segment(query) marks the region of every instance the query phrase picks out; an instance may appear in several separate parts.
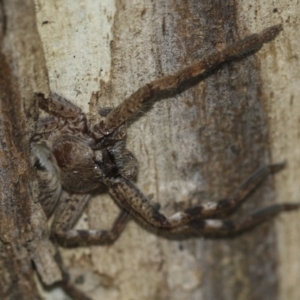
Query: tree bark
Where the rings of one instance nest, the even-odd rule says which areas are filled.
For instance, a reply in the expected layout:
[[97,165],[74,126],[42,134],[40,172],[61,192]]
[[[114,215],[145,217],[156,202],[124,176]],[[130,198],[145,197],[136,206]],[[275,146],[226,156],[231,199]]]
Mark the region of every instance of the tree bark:
[[[136,156],[139,162],[138,186],[160,204],[168,216],[176,211],[205,201],[223,198],[233,192],[254,170],[267,163],[288,160],[288,168],[265,182],[239,210],[239,215],[246,215],[275,201],[298,201],[299,189],[297,179],[300,175],[298,146],[299,94],[299,44],[298,25],[300,8],[296,1],[281,1],[275,4],[269,0],[250,5],[245,2],[225,1],[170,0],[166,1],[107,1],[77,2],[69,0],[35,0],[38,26],[44,48],[49,77],[50,89],[78,104],[89,114],[91,123],[98,121],[98,107],[116,105],[145,83],[191,64],[215,49],[219,50],[251,33],[258,32],[269,26],[282,23],[284,30],[276,39],[255,55],[226,65],[212,74],[204,81],[183,90],[175,96],[155,103],[152,109],[144,112],[128,128],[127,146]],[[64,250],[64,256],[78,285],[95,299],[300,299],[300,290],[298,284],[300,273],[297,257],[299,236],[297,212],[280,217],[280,222],[270,222],[235,239],[212,240],[194,239],[171,241],[156,236],[131,222],[114,246]],[[79,221],[78,228],[109,228],[119,210],[107,195],[97,195],[92,200],[85,216]]]
[[34,272],[31,260],[33,256],[32,246],[39,243],[43,236],[48,230],[42,209],[36,199],[35,185],[33,180],[34,174],[30,164],[30,148],[29,141],[34,129],[34,123],[39,109],[33,100],[33,92],[39,90],[46,90],[45,82],[47,82],[44,57],[36,26],[33,1],[27,0],[1,0],[0,5],[0,139],[0,269],[0,298],[7,300],[32,300],[41,299],[34,280]]

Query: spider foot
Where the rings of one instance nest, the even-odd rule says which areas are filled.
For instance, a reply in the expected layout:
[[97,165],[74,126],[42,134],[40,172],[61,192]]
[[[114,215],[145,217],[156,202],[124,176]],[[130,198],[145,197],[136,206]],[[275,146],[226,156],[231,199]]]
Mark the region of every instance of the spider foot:
[[261,40],[263,40],[265,44],[266,43],[272,41],[278,34],[279,32],[283,30],[282,24],[278,24],[267,28],[261,32]]
[[286,204],[281,204],[281,207],[282,205],[284,211],[291,211],[300,209],[300,203],[284,203]]
[[191,233],[197,235],[201,235],[205,237],[233,237],[254,228],[258,225],[267,221],[283,212],[297,210],[300,208],[300,203],[285,203],[281,204],[276,204],[265,208],[254,213],[250,215],[246,218],[240,221],[231,220],[209,219],[197,221],[194,221],[185,226],[173,229],[173,232],[186,233],[186,234]]
[[286,161],[283,161],[278,163],[270,165],[269,164],[269,169],[271,174],[276,173],[284,169],[287,165]]

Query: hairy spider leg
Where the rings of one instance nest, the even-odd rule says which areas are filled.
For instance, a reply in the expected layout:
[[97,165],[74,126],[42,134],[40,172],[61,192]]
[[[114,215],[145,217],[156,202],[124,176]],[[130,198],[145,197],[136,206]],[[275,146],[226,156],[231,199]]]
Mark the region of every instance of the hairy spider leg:
[[[280,170],[284,167],[284,163],[280,163],[261,168],[255,172],[244,182],[233,196],[216,202],[209,202],[202,205],[187,209],[176,213],[168,218],[161,213],[154,206],[132,182],[122,177],[119,182],[111,187],[110,188],[110,192],[120,207],[129,210],[131,214],[144,223],[147,223],[151,226],[160,229],[172,230],[176,231],[177,228],[187,224],[193,224],[197,223],[201,220],[226,216],[232,213],[245,199],[268,175]],[[298,208],[298,204],[291,204],[287,203],[280,207],[281,211],[286,210],[290,210]],[[256,219],[251,224],[255,225],[257,222],[257,218],[253,218]],[[267,210],[269,212],[273,215],[273,209]],[[261,215],[269,218],[268,213]],[[201,235],[201,230],[199,232]]]
[[63,262],[63,260],[59,251],[58,247],[56,247],[56,252],[54,258],[62,273],[62,279],[58,284],[65,292],[65,293],[71,297],[71,299],[78,300],[92,300],[91,298],[87,296],[84,292],[82,292],[70,281],[70,277],[68,272],[67,272]]
[[[56,94],[51,92],[47,100],[43,94],[39,93],[35,95],[38,101],[40,108],[52,115],[52,116],[39,119],[37,123],[36,136],[42,136],[56,129],[63,129],[68,130],[70,134],[83,133],[87,132],[87,121],[85,113],[78,107],[69,101],[62,97]],[[35,136],[33,140],[36,140]]]
[[114,222],[110,230],[78,230],[72,229],[90,198],[89,195],[72,194],[71,196],[66,193],[62,196],[58,205],[54,221],[53,220],[52,228],[53,238],[57,240],[61,245],[68,246],[90,245],[101,244],[111,244],[116,240],[127,224],[130,219],[130,215],[126,210],[121,210]]
[[168,234],[172,235],[173,234],[177,236],[186,236],[184,235],[201,236],[206,238],[219,237],[233,237],[253,228],[260,224],[269,220],[274,217],[283,212],[289,211],[296,210],[300,208],[300,204],[294,203],[285,203],[281,204],[277,204],[269,206],[258,211],[248,216],[244,219],[240,221],[214,219],[210,219],[200,220],[189,223],[182,226],[175,227],[168,231]]
[[140,88],[120,104],[108,114],[105,120],[94,126],[94,130],[104,135],[110,134],[117,128],[136,114],[141,111],[143,105],[148,102],[159,92],[178,88],[181,84],[189,79],[202,75],[222,64],[237,58],[245,56],[259,50],[262,46],[275,38],[282,29],[282,25],[279,24],[268,28],[259,33],[250,35],[243,39],[227,47],[219,52],[215,51],[205,57],[192,65],[183,69],[172,75],[166,76],[147,84]]

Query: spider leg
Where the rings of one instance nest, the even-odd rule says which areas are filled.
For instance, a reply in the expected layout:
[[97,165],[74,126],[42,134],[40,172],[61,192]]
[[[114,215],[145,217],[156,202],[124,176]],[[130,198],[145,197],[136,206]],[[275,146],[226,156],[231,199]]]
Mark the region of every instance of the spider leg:
[[283,162],[279,163],[265,166],[259,169],[249,176],[244,183],[242,183],[236,192],[231,197],[220,200],[216,202],[207,202],[202,205],[187,209],[182,213],[185,213],[189,221],[195,218],[197,219],[202,218],[215,218],[227,216],[234,212],[237,208],[246,198],[251,192],[255,190],[262,181],[267,178],[268,175],[273,174],[281,170],[285,167],[286,163]]
[[276,216],[282,212],[295,210],[300,208],[300,204],[294,203],[283,203],[269,206],[250,215],[245,219],[241,221],[226,220],[212,219],[208,219],[196,221],[180,226],[173,228],[167,232],[168,235],[183,236],[187,236],[191,235],[193,236],[200,235],[204,237],[228,237],[237,235],[242,233],[253,228],[262,223],[267,221]]
[[123,230],[130,218],[130,216],[128,212],[122,210],[114,222],[112,228],[109,230],[74,230],[72,228],[81,214],[84,208],[89,200],[90,196],[85,195],[73,194],[72,196],[64,197],[60,200],[52,227],[52,231],[54,235],[54,238],[58,240],[61,245],[68,246],[90,245],[101,244],[110,244],[114,242]]
[[82,114],[82,110],[78,107],[61,96],[60,96],[55,93],[51,92],[48,99],[46,99],[42,93],[38,93],[35,95],[38,100],[39,104],[39,107],[49,113],[56,116],[68,118],[75,118],[79,115],[77,114]]
[[38,137],[44,134],[46,134],[58,128],[57,120],[58,119],[52,116],[51,117],[47,117],[39,118],[36,125],[35,136],[35,137],[38,136]]
[[32,165],[34,165],[37,171],[38,184],[39,188],[39,196],[38,194],[39,201],[48,219],[53,211],[59,198],[60,198],[62,188],[59,180],[57,174],[56,170],[53,165],[51,159],[51,153],[49,149],[45,144],[32,142],[31,145],[31,151],[33,155],[32,161]]
[[42,93],[35,94],[35,96],[39,103],[39,107],[50,114],[55,117],[38,120],[38,124],[37,133],[49,132],[51,125],[52,127],[56,124],[61,128],[66,125],[72,125],[72,132],[78,131],[83,132],[87,131],[87,120],[85,115],[80,108],[75,105],[64,98],[54,93],[50,93],[49,97],[47,100]]
[[[143,223],[147,223],[153,227],[161,229],[171,230],[181,227],[185,225],[197,223],[201,224],[201,220],[223,216],[230,214],[245,198],[247,195],[257,187],[259,183],[271,173],[275,172],[283,168],[284,163],[267,166],[258,170],[245,181],[234,196],[229,198],[215,203],[211,202],[176,213],[168,218],[159,212],[158,210],[143,194],[132,182],[124,178],[120,178],[119,182],[110,187],[110,193],[119,205],[130,213]],[[298,208],[298,204],[296,205],[292,205],[293,209]],[[285,204],[287,208],[290,208],[290,204]]]
[[207,73],[223,63],[241,57],[259,50],[264,44],[274,39],[276,36],[282,29],[282,25],[276,25],[266,29],[259,33],[250,35],[243,39],[227,47],[219,52],[215,51],[192,65],[183,69],[172,75],[166,76],[146,84],[135,92],[109,113],[104,121],[102,121],[94,127],[94,131],[104,135],[109,134],[141,110],[143,105],[147,103],[157,94],[161,91],[172,90],[178,88],[181,84],[189,79],[194,78]]
[[55,260],[61,271],[63,279],[58,283],[68,296],[69,295],[72,299],[77,300],[92,300],[90,297],[86,296],[86,294],[77,289],[71,282],[70,279],[69,273],[67,272],[65,267],[63,263],[63,260],[59,251],[58,247],[56,247]]
[[59,282],[59,284],[61,287],[65,292],[68,295],[74,300],[93,300],[84,293],[77,289],[69,280],[68,276],[66,275],[63,281]]

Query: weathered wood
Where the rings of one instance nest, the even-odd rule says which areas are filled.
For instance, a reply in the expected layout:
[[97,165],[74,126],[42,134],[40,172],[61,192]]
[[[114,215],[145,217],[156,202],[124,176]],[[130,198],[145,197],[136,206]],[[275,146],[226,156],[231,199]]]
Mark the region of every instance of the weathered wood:
[[[278,43],[270,45],[269,49],[258,54],[260,69],[260,75],[262,82],[261,97],[268,119],[268,141],[270,154],[273,161],[285,159],[288,163],[287,170],[275,177],[276,197],[277,201],[299,201],[300,189],[299,183],[300,173],[299,163],[300,157],[299,147],[300,137],[299,133],[300,105],[299,97],[300,93],[299,79],[300,75],[300,38],[298,31],[300,12],[300,5],[295,1],[285,1],[273,2],[265,0],[249,8],[240,6],[239,11],[241,27],[246,26],[252,31],[254,27],[266,22],[275,20],[283,24],[284,30],[278,38]],[[279,299],[298,299],[300,295],[299,282],[300,277],[299,246],[300,237],[299,226],[299,213],[293,213],[281,217],[276,223],[278,255],[276,259],[278,263],[277,275],[279,286]],[[257,25],[251,20],[257,20]],[[274,280],[270,276],[268,280]]]
[[0,133],[1,139],[0,146],[0,248],[0,298],[5,300],[28,299],[41,299],[37,290],[34,278],[34,272],[31,261],[32,255],[32,245],[39,242],[47,228],[40,205],[36,202],[34,183],[30,181],[33,175],[29,160],[30,151],[29,140],[34,128],[34,119],[37,114],[37,107],[33,100],[33,94],[36,89],[40,90],[47,81],[43,54],[35,22],[34,6],[32,1],[0,1]]

